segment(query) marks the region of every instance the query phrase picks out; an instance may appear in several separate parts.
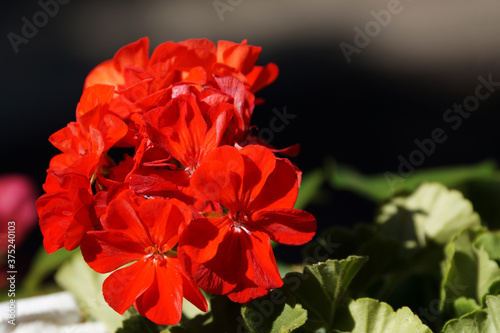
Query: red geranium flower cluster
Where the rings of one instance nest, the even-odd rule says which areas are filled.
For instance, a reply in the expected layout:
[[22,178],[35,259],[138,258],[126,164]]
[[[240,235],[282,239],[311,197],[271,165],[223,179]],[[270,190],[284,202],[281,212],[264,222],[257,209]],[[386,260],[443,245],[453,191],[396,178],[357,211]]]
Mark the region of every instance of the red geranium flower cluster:
[[[255,66],[261,48],[245,44],[221,41],[216,45],[204,39],[162,43],[148,57],[148,39],[144,38],[119,50],[113,58],[97,66],[87,77],[82,96],[76,110],[76,120],[52,135],[49,141],[62,152],[52,158],[44,188],[46,193],[37,200],[37,208],[46,251],[52,253],[63,247],[70,251],[80,246],[85,260],[95,271],[102,273],[112,272],[103,285],[104,299],[120,314],[133,305],[144,316],[159,324],[174,324],[180,321],[183,297],[205,312],[208,305],[199,288],[207,292],[226,295],[235,302],[245,303],[283,285],[271,247],[271,240],[284,244],[299,245],[308,242],[316,231],[316,222],[313,216],[305,211],[294,209],[301,173],[288,159],[275,157],[275,153],[294,153],[296,146],[278,151],[253,135],[250,120],[256,102],[254,93],[276,79],[278,71],[274,64]],[[125,153],[120,161],[114,161],[108,152],[121,148]]]

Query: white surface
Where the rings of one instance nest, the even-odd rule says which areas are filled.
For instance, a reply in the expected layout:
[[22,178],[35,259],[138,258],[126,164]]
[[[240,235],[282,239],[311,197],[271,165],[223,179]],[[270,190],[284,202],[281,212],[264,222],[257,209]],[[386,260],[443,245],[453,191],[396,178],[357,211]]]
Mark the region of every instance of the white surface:
[[14,330],[11,328],[7,328],[12,331],[6,331],[4,332],[21,333],[107,333],[105,326],[103,324],[95,322],[91,322],[68,325],[60,325],[48,322],[38,321],[34,321],[20,324],[15,326]]
[[[82,317],[78,305],[72,295],[67,292],[61,292],[48,295],[22,299],[15,299],[15,313],[9,307],[11,302],[6,302],[0,303],[0,332],[31,333],[52,333],[57,332],[88,333],[107,333],[106,327],[101,323],[81,323]],[[11,315],[15,316],[15,325],[9,324],[12,319]]]

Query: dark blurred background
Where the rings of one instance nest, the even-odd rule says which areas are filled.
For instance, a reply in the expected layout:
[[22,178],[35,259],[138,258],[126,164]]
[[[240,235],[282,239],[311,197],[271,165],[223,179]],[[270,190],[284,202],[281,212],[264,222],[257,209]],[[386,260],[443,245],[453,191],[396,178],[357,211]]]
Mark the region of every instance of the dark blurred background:
[[[299,142],[303,149],[294,161],[305,173],[323,165],[325,157],[333,157],[339,163],[350,165],[367,174],[397,171],[399,154],[407,158],[416,147],[414,141],[428,139],[435,128],[443,128],[447,137],[423,163],[420,168],[471,163],[500,157],[499,143],[500,91],[493,92],[455,131],[442,119],[446,111],[476,92],[479,75],[500,83],[500,4],[494,0],[399,1],[395,0],[358,1],[294,0],[84,1],[33,0],[4,2],[0,16],[3,37],[1,59],[2,69],[0,139],[2,152],[0,173],[17,172],[32,176],[41,188],[50,158],[58,152],[47,140],[50,135],[75,119],[75,108],[81,94],[84,80],[91,69],[101,62],[112,57],[119,48],[144,36],[150,36],[151,49],[163,42],[205,37],[215,41],[223,39],[263,46],[258,64],[277,63],[281,74],[273,84],[258,93],[267,102],[255,109],[254,123],[262,128],[268,127],[274,108],[296,115],[281,133],[275,133],[272,144],[280,148]],[[373,218],[373,205],[351,193],[337,192],[328,207],[312,208],[321,224],[349,224]],[[31,36],[15,47],[14,34],[23,38],[23,28]],[[38,231],[31,236],[33,245],[42,240]],[[28,22],[39,24],[35,32],[24,27]],[[352,50],[348,60],[344,50]]]

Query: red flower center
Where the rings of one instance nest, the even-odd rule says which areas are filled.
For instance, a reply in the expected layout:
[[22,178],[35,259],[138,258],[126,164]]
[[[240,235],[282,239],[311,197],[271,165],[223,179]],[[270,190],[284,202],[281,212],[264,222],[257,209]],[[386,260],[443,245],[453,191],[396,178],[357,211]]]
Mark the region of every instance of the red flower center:
[[245,223],[249,221],[249,217],[247,214],[240,211],[238,211],[234,214],[230,214],[230,218],[232,219],[233,223],[230,228],[230,230],[234,228],[236,232],[240,232],[243,231],[249,235],[251,235],[251,232],[245,227]]
[[245,213],[241,211],[238,211],[234,214],[230,214],[230,218],[236,223],[242,224],[243,223],[248,222],[249,218],[248,214]]
[[145,248],[145,252],[147,253],[146,258],[150,260],[163,262],[164,261],[168,259],[166,258],[170,256],[172,257],[177,256],[175,255],[177,254],[172,251],[168,251],[164,253],[162,251],[160,247],[156,245],[152,245]]

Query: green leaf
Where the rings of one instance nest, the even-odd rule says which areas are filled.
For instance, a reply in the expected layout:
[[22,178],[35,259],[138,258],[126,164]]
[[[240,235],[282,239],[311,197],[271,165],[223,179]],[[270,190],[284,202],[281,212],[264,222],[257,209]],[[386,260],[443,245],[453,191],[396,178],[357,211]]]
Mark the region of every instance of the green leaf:
[[380,228],[381,234],[388,238],[397,239],[404,242],[406,248],[424,247],[429,239],[438,244],[446,244],[452,237],[465,228],[480,226],[480,217],[473,209],[472,205],[458,190],[450,190],[438,183],[423,183],[410,195],[406,197],[396,197],[382,207],[376,221]]
[[462,316],[466,314],[477,310],[481,308],[480,307],[475,299],[467,298],[462,296],[454,300],[453,304],[454,312],[457,316]]
[[482,246],[478,248],[474,245],[476,237],[486,231],[483,229],[476,230],[468,229],[462,232],[453,239],[445,248],[445,259],[441,264],[443,278],[441,285],[441,302],[440,306],[442,309],[445,303],[449,304],[456,299],[462,296],[468,298],[473,299],[479,304],[484,304],[484,297],[488,294],[491,287],[494,284],[500,279],[500,269],[498,265],[495,261],[490,259],[488,254]]
[[207,331],[201,330],[192,330],[184,328],[182,325],[177,325],[173,326],[170,326],[165,329],[166,330],[161,331],[161,333],[204,333]]
[[232,332],[247,332],[245,322],[243,317],[241,314],[241,304],[230,301],[226,296],[212,294],[208,293],[207,296],[209,302],[210,308],[209,312],[198,315],[193,318],[187,318],[184,313],[183,316],[178,324],[169,326],[161,333],[209,333]]
[[491,259],[495,260],[500,261],[500,232],[487,232],[478,236],[473,244],[478,248],[482,246],[488,254]]
[[55,276],[56,282],[63,288],[69,291],[73,294],[80,306],[83,313],[87,316],[87,320],[92,320],[99,321],[105,324],[111,333],[122,325],[122,321],[127,317],[121,315],[116,312],[105,302],[102,292],[102,283],[109,274],[100,274],[92,270],[83,259],[80,250],[75,250],[75,255],[58,270]]
[[210,294],[209,297],[211,313],[213,320],[210,332],[235,332],[240,330],[244,325],[243,319],[241,316],[241,305],[238,303],[232,302],[228,297],[219,295]]
[[344,318],[342,322],[338,322],[340,326],[334,327],[342,331],[348,331],[354,333],[397,333],[401,332],[422,333],[433,333],[426,325],[424,325],[421,321],[409,308],[403,307],[395,311],[389,304],[368,298],[361,298],[363,299],[353,300],[348,304],[350,318]]
[[160,327],[151,321],[144,317],[139,314],[136,314],[127,319],[123,321],[123,326],[117,329],[115,333],[159,333],[161,329]]
[[384,176],[380,175],[367,176],[360,173],[353,168],[341,165],[334,162],[329,162],[327,166],[327,172],[329,175],[329,181],[332,187],[338,189],[351,191],[363,197],[376,202],[381,202],[386,199],[391,197],[394,193],[388,184]]
[[396,172],[395,173],[387,172],[383,174],[373,175],[364,175],[349,167],[339,165],[334,162],[330,162],[327,166],[327,170],[330,183],[334,188],[348,190],[352,191],[368,199],[378,202],[382,202],[403,191],[410,192],[417,188],[423,182],[439,182],[449,187],[453,187],[470,180],[485,179],[489,179],[494,175],[496,166],[492,161],[486,161],[475,165],[467,166],[457,166],[442,168],[437,168],[414,171],[410,176],[406,177],[402,176]]
[[52,254],[48,254],[42,246],[38,251],[33,259],[33,263],[28,273],[23,280],[21,288],[24,296],[31,296],[40,291],[44,280],[45,280],[55,272],[62,264],[73,256],[76,252],[70,252],[64,249],[61,249]]
[[[176,326],[170,326],[160,332],[163,333],[193,333],[197,331],[191,331],[184,328],[179,325],[174,325]],[[201,330],[200,332],[202,332]]]
[[293,295],[297,302],[301,304],[308,314],[308,320],[306,323],[307,328],[313,330],[321,328],[325,328],[327,331],[332,328],[338,303],[342,300],[347,289],[351,281],[366,261],[367,257],[351,256],[343,260],[331,260],[311,266],[306,266],[303,273],[289,273],[284,277],[285,286],[282,288]]
[[442,248],[434,245],[429,245],[425,248],[408,256],[404,257],[405,251],[400,240],[383,238],[376,231],[373,225],[358,224],[352,229],[336,226],[324,232],[314,241],[309,243],[305,249],[306,262],[323,261],[330,259],[344,259],[350,255],[365,256],[370,258],[361,268],[350,284],[350,297],[357,297],[366,296],[366,292],[374,291],[369,297],[381,298],[390,296],[399,283],[413,273],[427,275],[437,268],[442,257]]
[[321,187],[325,181],[325,177],[322,169],[318,169],[313,171],[306,174],[302,179],[297,199],[295,206],[296,209],[303,209],[312,201],[316,198],[318,194]]
[[364,256],[369,259],[361,268],[358,274],[354,277],[351,283],[352,297],[358,297],[364,293],[366,289],[380,281],[387,282],[386,287],[379,286],[378,291],[380,294],[389,294],[399,281],[395,279],[387,279],[388,276],[402,267],[404,263],[401,257],[401,245],[394,240],[389,240],[378,237],[374,237],[361,245],[354,254]]
[[492,296],[490,295],[486,297],[486,306],[489,313],[489,318],[492,324],[495,327],[495,331],[498,332],[500,331],[500,296]]
[[248,328],[251,333],[280,333],[291,332],[305,324],[307,317],[307,311],[299,304],[290,301],[291,297],[287,298],[281,289],[275,289],[268,296],[258,299],[242,307],[242,315]]
[[460,332],[475,333],[483,333],[500,332],[500,296],[486,296],[486,309],[474,311],[463,316],[458,319],[453,319],[447,322],[444,327],[442,333],[456,333]]
[[202,315],[197,315],[196,317],[189,319],[183,316],[178,324],[169,326],[161,333],[215,333],[221,331],[213,327],[214,326],[212,314],[210,311]]
[[500,294],[500,279],[492,283],[488,289],[488,295],[496,295]]

